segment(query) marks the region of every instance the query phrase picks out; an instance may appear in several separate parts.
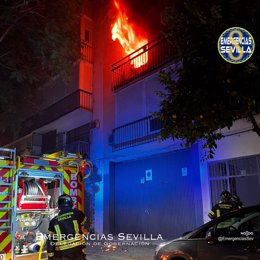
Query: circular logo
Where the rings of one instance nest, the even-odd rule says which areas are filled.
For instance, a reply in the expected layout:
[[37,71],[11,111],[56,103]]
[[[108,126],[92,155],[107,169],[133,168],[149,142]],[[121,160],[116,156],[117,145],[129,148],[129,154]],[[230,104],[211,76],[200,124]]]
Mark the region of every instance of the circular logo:
[[233,27],[224,31],[220,36],[218,42],[218,50],[222,58],[228,62],[235,64],[243,63],[244,62],[248,60],[252,55],[254,51],[255,47],[255,43],[253,38],[251,34],[246,30],[240,27]]

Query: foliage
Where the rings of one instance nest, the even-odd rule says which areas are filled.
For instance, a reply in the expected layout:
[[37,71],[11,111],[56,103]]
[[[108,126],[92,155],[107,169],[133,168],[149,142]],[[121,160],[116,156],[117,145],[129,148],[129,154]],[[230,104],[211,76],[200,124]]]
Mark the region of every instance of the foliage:
[[[160,112],[157,114],[163,122],[162,138],[182,139],[187,147],[200,140],[204,141],[206,157],[213,158],[214,152],[217,147],[217,141],[223,137],[222,128],[226,127],[230,128],[236,119],[247,118],[252,124],[254,130],[260,137],[260,129],[253,116],[259,113],[260,103],[260,54],[259,50],[260,42],[260,6],[257,1],[225,0],[206,1],[202,3],[197,0],[189,0],[187,1],[174,1],[174,5],[165,9],[163,20],[166,27],[164,34],[175,49],[175,67],[160,72],[160,81],[165,87],[165,91],[160,92],[162,99]],[[247,62],[240,64],[231,64],[222,59],[217,48],[218,37],[228,28],[238,26],[246,29],[253,35],[256,46],[254,54]]]
[[57,1],[49,0],[6,0],[0,2],[0,89],[1,93],[0,100],[1,124],[1,132],[6,127],[11,125],[15,120],[16,126],[18,119],[22,117],[22,113],[26,110],[25,106],[30,107],[38,105],[35,99],[37,89],[43,87],[45,83],[57,75],[64,77],[68,77],[72,65],[80,56],[79,21],[83,0],[76,0],[72,1],[62,0]]
[[85,179],[85,183],[90,185],[91,184],[97,183],[102,181],[102,176],[98,173],[98,169],[94,164],[93,169],[93,171],[88,178]]

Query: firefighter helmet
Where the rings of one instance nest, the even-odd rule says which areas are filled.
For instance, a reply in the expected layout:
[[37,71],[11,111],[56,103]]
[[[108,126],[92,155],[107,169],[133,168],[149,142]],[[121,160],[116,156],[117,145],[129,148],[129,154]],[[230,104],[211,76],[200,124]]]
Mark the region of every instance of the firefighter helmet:
[[232,196],[230,192],[228,191],[224,191],[220,194],[221,200],[222,202],[226,202],[230,200]]
[[72,198],[68,195],[64,194],[58,197],[58,208],[60,209],[66,207],[72,208],[74,204]]

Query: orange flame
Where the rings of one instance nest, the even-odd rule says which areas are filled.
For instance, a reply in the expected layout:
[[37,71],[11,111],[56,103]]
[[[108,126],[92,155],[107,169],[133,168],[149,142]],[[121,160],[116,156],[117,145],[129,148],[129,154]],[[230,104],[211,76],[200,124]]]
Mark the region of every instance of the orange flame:
[[[114,0],[114,4],[118,11],[118,14],[115,22],[112,27],[112,39],[115,41],[117,38],[123,48],[125,53],[128,55],[132,53],[135,51],[148,43],[148,40],[139,36],[136,35],[134,31],[133,26],[128,22],[128,18],[126,14],[120,7],[119,3],[115,0]],[[138,68],[142,66],[147,63],[148,59],[148,55],[147,52],[144,53],[140,55],[140,53],[144,52],[143,48],[131,55],[130,55],[131,63],[132,65],[133,63],[134,68]],[[138,55],[135,59],[131,59],[133,58]]]

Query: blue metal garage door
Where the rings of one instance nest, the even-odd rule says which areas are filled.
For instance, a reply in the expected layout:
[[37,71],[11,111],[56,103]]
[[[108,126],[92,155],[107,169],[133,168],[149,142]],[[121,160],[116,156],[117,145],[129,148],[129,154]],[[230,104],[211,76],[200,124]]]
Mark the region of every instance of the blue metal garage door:
[[165,238],[169,238],[176,237],[202,223],[202,215],[201,192],[199,169],[199,161],[196,154],[189,149],[184,151],[173,152],[142,159],[119,163],[115,164],[115,233],[123,232],[133,234],[160,234]]

